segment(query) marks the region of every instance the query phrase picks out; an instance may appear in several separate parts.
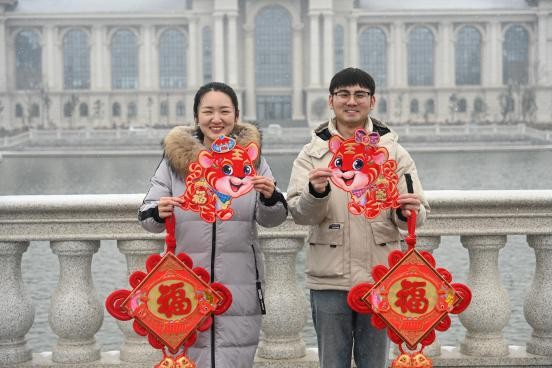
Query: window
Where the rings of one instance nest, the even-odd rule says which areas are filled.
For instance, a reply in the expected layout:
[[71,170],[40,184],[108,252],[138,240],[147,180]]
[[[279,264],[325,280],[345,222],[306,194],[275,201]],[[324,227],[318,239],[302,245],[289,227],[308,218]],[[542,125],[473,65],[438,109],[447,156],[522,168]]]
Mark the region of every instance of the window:
[[408,84],[411,86],[416,86],[433,85],[433,72],[434,50],[434,36],[429,28],[418,26],[411,31],[408,38]]
[[137,116],[137,106],[135,102],[130,102],[127,107],[127,117],[130,118],[136,118]]
[[65,34],[63,41],[64,80],[64,89],[90,89],[90,50],[88,46],[88,36],[83,30],[71,30]]
[[89,109],[87,104],[85,103],[81,103],[79,107],[79,113],[80,117],[88,117],[89,115]]
[[387,101],[385,99],[381,98],[378,103],[378,112],[383,114],[387,113]]
[[481,113],[483,112],[485,108],[484,106],[484,102],[480,97],[476,97],[474,101],[474,111],[477,113]]
[[40,109],[38,104],[34,103],[31,107],[30,116],[32,118],[36,118],[40,116]]
[[212,81],[212,33],[209,27],[204,27],[202,33],[202,40],[203,48],[202,46],[203,54],[203,82],[207,83]]
[[462,98],[458,100],[458,112],[464,113],[467,112],[467,104],[466,99]]
[[285,121],[291,119],[291,96],[265,96],[257,96],[257,117],[259,121]]
[[15,116],[18,118],[23,118],[24,114],[23,109],[21,105],[22,104],[16,104],[15,109]]
[[259,12],[255,20],[255,24],[256,68],[255,72],[256,84],[259,87],[292,87],[292,60],[291,37],[291,18],[287,10],[279,6],[268,6]]
[[42,77],[42,49],[40,35],[35,31],[29,30],[25,30],[18,33],[15,39],[16,87],[19,90],[28,90],[40,88]]
[[112,71],[112,89],[138,89],[138,52],[137,39],[135,34],[128,30],[120,30],[115,33],[112,39],[111,51]]
[[528,84],[529,57],[529,34],[521,25],[513,25],[505,33],[503,57],[503,84]]
[[474,26],[463,26],[458,34],[455,53],[456,73],[456,85],[477,85],[481,84],[481,34]]
[[382,29],[374,27],[370,27],[362,31],[359,38],[360,48],[360,67],[371,75],[372,75],[376,83],[376,85],[381,87],[386,85],[387,79],[386,70],[387,72],[387,59],[386,36]]
[[112,106],[112,116],[115,117],[120,117],[121,115],[121,107],[119,103],[115,102]]
[[163,101],[160,105],[160,115],[164,117],[167,117],[169,112],[168,103],[169,102]]
[[435,107],[434,100],[432,99],[428,99],[426,102],[425,106],[425,110],[426,114],[433,114],[435,111]]
[[183,117],[185,114],[185,103],[181,101],[179,101],[176,106],[176,116],[179,117]]
[[159,41],[159,64],[160,88],[165,89],[169,89],[184,88],[186,85],[187,41],[185,36],[181,31],[172,29],[163,32]]
[[417,99],[412,99],[410,103],[410,112],[415,114],[419,112],[419,104]]
[[64,117],[72,117],[73,111],[73,106],[71,102],[66,102],[64,105],[63,112],[64,110]]
[[338,24],[335,28],[335,73],[343,69],[345,64],[344,57],[344,27]]

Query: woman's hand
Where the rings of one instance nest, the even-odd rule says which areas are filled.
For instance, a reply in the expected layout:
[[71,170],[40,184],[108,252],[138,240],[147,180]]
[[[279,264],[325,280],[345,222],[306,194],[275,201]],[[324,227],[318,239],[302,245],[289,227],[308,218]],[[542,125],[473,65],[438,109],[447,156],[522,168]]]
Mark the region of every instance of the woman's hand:
[[162,219],[169,217],[173,214],[174,208],[176,206],[180,206],[183,202],[183,200],[179,197],[161,197],[159,200],[158,205],[159,217]]
[[262,194],[266,199],[271,198],[276,188],[274,180],[271,178],[263,176],[255,176],[250,179],[253,184],[253,188],[258,192]]
[[400,194],[397,201],[400,206],[401,210],[403,216],[408,218],[413,210],[418,213],[421,205],[421,201],[417,195],[412,193],[406,193],[404,194]]

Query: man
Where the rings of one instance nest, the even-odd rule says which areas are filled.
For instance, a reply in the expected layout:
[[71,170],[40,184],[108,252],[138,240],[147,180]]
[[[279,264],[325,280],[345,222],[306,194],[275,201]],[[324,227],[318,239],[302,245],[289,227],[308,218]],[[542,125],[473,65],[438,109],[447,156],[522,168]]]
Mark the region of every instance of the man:
[[[350,368],[352,351],[358,368],[382,368],[387,366],[389,345],[385,330],[377,330],[371,324],[369,315],[358,314],[352,311],[347,304],[348,290],[357,283],[371,281],[371,268],[378,264],[387,264],[387,256],[393,249],[399,249],[400,234],[399,229],[407,230],[406,220],[412,211],[417,212],[417,226],[423,223],[429,210],[413,161],[405,149],[397,143],[397,135],[381,122],[368,116],[375,105],[375,82],[369,74],[357,68],[348,68],[339,72],[332,78],[329,89],[329,107],[335,112],[335,118],[319,126],[314,132],[311,142],[304,146],[293,165],[287,197],[290,211],[297,224],[310,225],[306,266],[307,286],[310,290],[313,321],[317,336],[321,368]],[[348,210],[349,193],[334,186],[330,179],[332,171],[327,167],[333,155],[327,143],[332,136],[338,136],[344,140],[350,138],[358,128],[364,128],[368,133],[377,132],[380,137],[378,145],[387,148],[390,158],[397,162],[398,186],[400,208],[382,211],[375,219],[362,214],[355,215]],[[414,193],[407,193],[406,172],[412,176]]]

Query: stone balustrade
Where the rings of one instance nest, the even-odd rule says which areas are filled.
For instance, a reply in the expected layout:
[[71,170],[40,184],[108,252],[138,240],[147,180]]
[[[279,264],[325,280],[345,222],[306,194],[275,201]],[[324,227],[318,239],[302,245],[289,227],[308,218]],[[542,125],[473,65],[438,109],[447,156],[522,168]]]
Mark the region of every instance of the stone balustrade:
[[[118,323],[124,341],[118,352],[101,351],[102,342],[95,339],[104,317],[103,301],[99,299],[94,283],[91,265],[102,240],[117,240],[118,249],[126,258],[128,274],[144,267],[145,257],[163,248],[163,235],[146,233],[135,219],[143,195],[69,195],[65,196],[0,196],[0,367],[151,367],[161,356],[142,338],[135,335],[127,322]],[[458,347],[441,346],[438,340],[429,350],[436,367],[479,367],[488,366],[529,367],[552,366],[552,309],[548,306],[552,297],[552,191],[436,191],[427,193],[432,209],[430,219],[418,232],[418,242],[430,251],[438,249],[442,236],[457,235],[469,254],[468,283],[473,293],[472,305],[459,317],[466,335]],[[308,311],[304,292],[297,282],[295,268],[297,255],[304,242],[307,230],[288,221],[276,229],[261,229],[261,245],[266,263],[266,293],[267,314],[263,320],[261,340],[255,367],[318,367],[316,349],[306,348],[300,333],[305,325]],[[33,325],[36,309],[48,306],[34,306],[22,278],[21,260],[31,241],[47,240],[59,261],[59,281],[51,296],[48,312],[50,328],[58,338],[51,353],[31,352],[25,337]],[[508,293],[501,281],[498,259],[508,235],[527,235],[527,248],[518,252],[534,251],[536,262],[533,281],[527,280],[527,291],[523,306],[510,306]],[[525,320],[534,332],[525,346],[511,346],[502,334],[513,307],[523,308]],[[119,284],[112,289],[128,287]]]

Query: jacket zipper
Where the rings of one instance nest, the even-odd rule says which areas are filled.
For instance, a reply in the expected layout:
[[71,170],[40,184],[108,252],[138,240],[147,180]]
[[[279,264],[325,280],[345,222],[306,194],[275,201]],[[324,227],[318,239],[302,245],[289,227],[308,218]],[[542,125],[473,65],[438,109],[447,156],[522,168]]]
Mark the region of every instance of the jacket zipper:
[[[215,260],[216,242],[216,220],[212,226],[212,239],[211,260],[210,275],[211,279],[211,283],[215,281],[215,273],[214,264]],[[216,316],[212,315],[213,321],[211,328],[211,368],[216,368],[215,357],[215,317]]]
[[264,297],[262,289],[261,282],[259,275],[258,267],[257,265],[256,252],[253,244],[251,244],[252,252],[253,250],[254,261],[256,276],[256,286],[257,296],[262,315],[266,315],[266,310],[265,306]]

